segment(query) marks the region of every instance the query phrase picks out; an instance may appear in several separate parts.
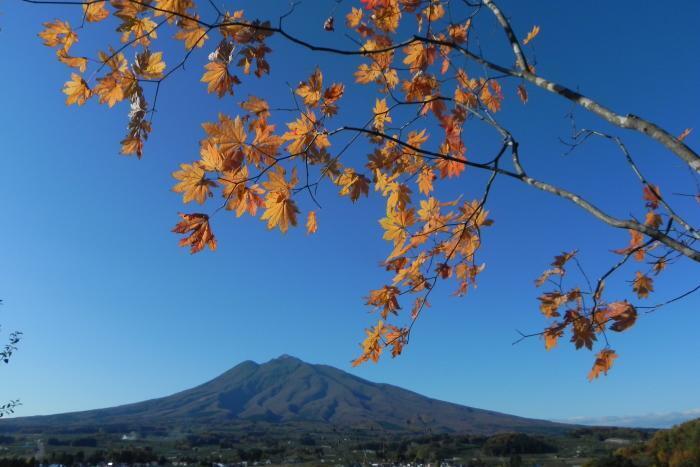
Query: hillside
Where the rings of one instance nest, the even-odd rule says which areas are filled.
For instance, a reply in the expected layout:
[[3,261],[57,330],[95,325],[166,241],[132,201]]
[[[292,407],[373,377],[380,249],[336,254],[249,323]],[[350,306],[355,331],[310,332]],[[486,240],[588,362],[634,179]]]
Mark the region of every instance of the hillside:
[[657,466],[662,467],[693,467],[700,466],[700,419],[696,419],[678,425],[673,428],[659,431],[649,440],[645,443],[620,449],[614,454],[606,458],[590,463],[590,467],[624,466],[637,467]]
[[207,383],[166,397],[110,408],[53,415],[17,418],[0,421],[0,430],[5,432],[38,430],[45,431],[70,428],[118,426],[127,429],[132,426],[201,427],[212,430],[261,422],[278,426],[306,424],[333,429],[380,429],[398,432],[437,432],[492,433],[506,431],[545,433],[562,431],[570,426],[541,420],[537,420],[468,407],[432,399],[392,385],[372,383],[330,366],[310,364],[289,356],[282,356],[262,364],[245,361]]

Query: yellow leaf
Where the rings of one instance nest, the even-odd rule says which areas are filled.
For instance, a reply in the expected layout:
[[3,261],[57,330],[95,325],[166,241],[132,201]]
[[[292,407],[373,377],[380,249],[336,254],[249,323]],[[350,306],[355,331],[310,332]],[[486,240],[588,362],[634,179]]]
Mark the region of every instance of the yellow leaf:
[[268,103],[264,100],[254,96],[250,96],[247,100],[240,103],[241,107],[244,109],[260,118],[265,119],[270,115]]
[[435,61],[436,50],[434,46],[424,46],[423,43],[416,41],[404,48],[404,52],[406,53],[406,57],[404,58],[403,63],[409,66],[413,71],[420,70],[424,70]]
[[411,190],[406,185],[398,183],[392,183],[388,190],[389,196],[387,199],[387,212],[395,209],[402,210],[406,208],[406,206],[410,204],[410,198]]
[[145,50],[144,52],[137,54],[133,69],[139,75],[147,79],[157,79],[162,77],[166,66],[165,62],[162,59],[162,52],[150,52],[149,50]]
[[271,192],[266,195],[265,202],[265,211],[261,217],[261,220],[268,220],[268,230],[277,227],[284,233],[288,230],[289,225],[296,226],[297,222],[296,216],[299,211],[294,201],[281,193]]
[[445,14],[445,10],[443,6],[438,2],[431,2],[428,7],[423,10],[423,15],[429,20],[427,21],[435,22],[442,18]]
[[433,182],[435,178],[435,174],[431,168],[426,165],[419,173],[417,179],[419,190],[422,194],[429,195],[433,190]]
[[196,47],[202,48],[208,37],[206,28],[196,21],[199,20],[199,15],[193,15],[193,19],[185,18],[178,18],[177,26],[179,27],[179,31],[174,36],[176,39],[184,41],[185,49],[190,50]]
[[455,88],[454,98],[456,102],[470,109],[475,109],[478,104],[478,100],[477,95],[470,91],[465,91],[460,88]]
[[120,83],[121,74],[118,72],[114,72],[106,76],[98,78],[98,82],[93,91],[98,95],[100,104],[107,103],[109,107],[113,107],[117,103],[124,99],[124,91]]
[[[389,325],[388,327],[391,331],[385,334],[386,346],[392,346],[392,357],[395,357],[401,354],[403,348],[408,342],[408,336],[409,332],[410,332],[408,328],[399,328]],[[417,300],[421,300],[420,296]]]
[[63,93],[67,95],[66,102],[67,105],[75,104],[82,105],[91,97],[92,93],[83,78],[79,74],[72,73],[70,81],[66,82],[63,89]]
[[373,62],[369,65],[364,63],[359,65],[358,70],[354,74],[356,82],[362,84],[367,84],[378,80],[382,74],[382,70],[378,64]]
[[408,209],[408,210],[389,212],[386,217],[379,220],[380,224],[385,231],[383,237],[385,240],[393,242],[395,249],[400,248],[405,242],[409,234],[408,229],[411,226],[415,223],[414,209]]
[[57,56],[60,62],[72,68],[76,68],[82,73],[86,70],[87,64],[87,58],[83,57],[72,57],[68,55],[65,49],[59,49],[57,52]]
[[152,40],[157,38],[157,24],[149,17],[138,18],[137,16],[133,18],[130,18],[128,22],[125,22],[123,28],[118,29],[122,31],[121,42],[126,43],[130,41],[133,34],[133,46],[135,47],[139,45],[145,47],[149,45]]
[[264,201],[261,196],[265,191],[256,184],[247,185],[248,179],[248,168],[243,166],[235,171],[228,171],[223,173],[219,179],[223,186],[223,196],[228,200],[226,208],[229,210],[235,210],[237,218],[246,213],[256,217],[258,208],[264,207]]
[[399,21],[401,17],[401,10],[397,1],[392,0],[390,1],[384,1],[384,5],[380,8],[375,9],[372,18],[375,26],[381,30],[387,32],[395,32],[399,25]]
[[62,46],[63,50],[67,53],[74,43],[78,41],[78,36],[71,28],[69,23],[55,19],[53,22],[44,22],[45,29],[38,34],[43,41],[45,45],[51,47]]
[[275,161],[275,157],[279,152],[279,147],[283,144],[283,139],[274,133],[274,125],[257,125],[255,128],[255,136],[252,142],[247,148],[247,157],[252,163],[257,164],[261,163],[269,164]]
[[262,183],[268,191],[265,200],[265,211],[261,217],[261,220],[268,220],[268,230],[278,226],[284,234],[288,229],[289,225],[296,226],[298,221],[296,216],[299,211],[295,203],[291,198],[293,189],[297,182],[296,172],[293,172],[290,182],[285,179],[285,170],[281,168],[274,172],[269,172],[268,181]]
[[312,234],[317,232],[317,220],[315,211],[310,211],[308,214],[306,225],[307,231],[308,234]]
[[527,44],[532,40],[538,35],[540,31],[540,27],[536,25],[535,25],[527,35],[523,41],[523,44]]
[[201,143],[200,151],[201,161],[200,159],[201,166],[204,171],[223,171],[224,158],[216,146],[217,145],[211,143],[211,141],[206,140]]
[[167,16],[169,24],[179,17],[187,14],[189,9],[194,6],[192,0],[155,0],[155,4],[156,8],[155,12],[155,16]]
[[398,297],[400,294],[400,290],[394,286],[384,286],[383,288],[376,290],[372,290],[367,298],[366,304],[380,311],[381,319],[386,319],[389,313],[398,314],[397,311],[401,308],[398,302]]
[[362,355],[352,362],[352,366],[357,366],[365,361],[372,360],[373,362],[377,362],[381,354],[383,348],[381,340],[384,335],[387,331],[386,327],[384,325],[383,321],[379,321],[377,325],[373,328],[369,328],[365,331],[367,336],[361,345],[362,349]]
[[121,154],[126,155],[135,155],[139,158],[141,157],[143,149],[143,141],[141,138],[130,136],[121,141]]
[[386,99],[376,99],[375,105],[373,109],[374,117],[374,125],[377,130],[382,131],[384,130],[384,123],[392,121],[386,101]]
[[289,131],[282,135],[282,141],[291,141],[286,150],[292,155],[298,155],[308,150],[312,144],[319,149],[330,146],[327,136],[320,132],[316,131],[316,117],[314,113],[310,111],[304,113],[295,121],[287,124]]
[[137,17],[137,15],[146,11],[146,4],[142,2],[134,2],[130,0],[110,0],[111,6],[116,9],[114,16],[118,17],[125,22]]
[[205,171],[199,163],[191,164],[180,164],[181,170],[173,172],[172,176],[180,182],[173,187],[173,191],[183,193],[183,202],[186,203],[193,201],[203,205],[207,198],[212,196],[210,189],[216,186],[215,182],[207,178]]
[[88,4],[83,4],[83,8],[85,20],[89,22],[97,22],[101,21],[105,19],[109,16],[109,12],[105,7],[105,1],[100,1],[100,2]]
[[[204,123],[203,126],[209,137],[218,147],[218,150],[222,153],[224,160],[232,160],[236,158],[238,153],[245,149],[247,136],[244,126],[243,120],[239,115],[233,119],[223,114],[219,114],[219,123]],[[230,170],[232,167],[222,167],[223,170]]]
[[126,72],[128,67],[128,63],[123,53],[115,53],[113,49],[110,47],[110,54],[99,50],[98,55],[100,62],[106,65],[113,71]]
[[363,15],[363,11],[359,8],[352,7],[351,12],[346,15],[346,23],[349,28],[356,28],[360,23],[362,19]]
[[469,19],[462,25],[451,24],[448,28],[448,33],[450,37],[454,42],[459,43],[464,43],[467,39],[467,33],[471,25],[471,19]]
[[342,196],[349,196],[353,202],[357,201],[361,195],[367,196],[369,191],[369,179],[363,175],[356,173],[352,168],[346,168],[342,174],[336,179],[335,183],[341,187],[340,194]]
[[219,61],[213,61],[206,64],[205,67],[206,71],[200,81],[207,84],[207,89],[209,93],[215,92],[220,97],[227,93],[233,95],[233,84],[240,84],[240,80],[236,76],[232,76],[229,72],[227,64]]
[[305,104],[310,107],[316,107],[321,98],[322,85],[323,79],[320,68],[316,68],[316,69],[307,82],[300,83],[296,90],[296,94],[303,98]]
[[296,173],[296,169],[293,170],[291,178],[288,182],[285,177],[286,173],[284,169],[278,166],[278,170],[268,172],[268,180],[262,184],[270,192],[283,194],[286,197],[290,197],[294,188],[298,182]]

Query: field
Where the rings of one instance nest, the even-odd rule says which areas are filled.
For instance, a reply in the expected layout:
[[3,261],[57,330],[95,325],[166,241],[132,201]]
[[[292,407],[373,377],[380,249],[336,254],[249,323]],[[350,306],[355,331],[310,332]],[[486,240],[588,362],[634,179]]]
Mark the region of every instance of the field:
[[639,445],[653,434],[649,430],[585,428],[554,436],[534,436],[514,433],[489,436],[451,435],[447,434],[414,436],[388,435],[369,432],[287,432],[266,430],[239,432],[186,432],[170,433],[147,430],[120,433],[103,431],[76,434],[24,433],[0,436],[0,465],[39,461],[62,464],[135,463],[157,463],[163,465],[182,463],[208,465],[215,463],[227,464],[316,465],[401,464],[489,465],[582,465],[590,460],[606,457],[619,447]]

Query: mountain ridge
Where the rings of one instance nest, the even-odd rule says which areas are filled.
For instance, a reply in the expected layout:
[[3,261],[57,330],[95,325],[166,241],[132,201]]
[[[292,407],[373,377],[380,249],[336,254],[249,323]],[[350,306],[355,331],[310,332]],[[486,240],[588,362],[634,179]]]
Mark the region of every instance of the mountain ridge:
[[328,365],[311,364],[286,354],[260,364],[247,359],[216,377],[200,385],[163,397],[113,407],[60,414],[13,418],[0,421],[1,431],[62,428],[93,426],[200,426],[209,429],[224,429],[228,426],[261,423],[279,426],[290,425],[307,425],[322,429],[377,429],[401,432],[447,432],[492,433],[503,431],[542,432],[561,432],[573,426],[542,420],[530,419],[438,400],[389,384],[371,382]]

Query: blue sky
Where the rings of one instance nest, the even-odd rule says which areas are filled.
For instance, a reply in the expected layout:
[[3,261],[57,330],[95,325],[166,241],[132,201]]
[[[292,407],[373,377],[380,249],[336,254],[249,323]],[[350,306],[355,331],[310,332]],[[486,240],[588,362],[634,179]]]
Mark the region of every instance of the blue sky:
[[[419,324],[403,357],[350,369],[365,327],[372,322],[361,298],[388,280],[376,264],[390,252],[376,221],[384,208],[376,195],[354,206],[328,188],[321,190],[320,231],[310,238],[300,228],[283,235],[256,219],[219,215],[213,221],[220,249],[191,256],[170,231],[184,207],[172,188],[171,171],[197,157],[202,122],[214,120],[219,110],[235,115],[238,101],[250,94],[268,97],[273,107],[290,105],[285,83],[303,81],[320,63],[329,82],[346,78],[359,61],[347,63],[272,40],[271,78],[245,81],[235,96],[219,101],[198,82],[207,51],[200,52],[186,69],[164,83],[152,137],[142,161],[118,155],[118,143],[126,123],[127,104],[110,111],[98,105],[66,108],[61,87],[71,74],[36,37],[42,22],[58,17],[80,21],[77,8],[30,5],[14,1],[0,5],[3,109],[0,113],[0,186],[4,224],[0,237],[0,321],[3,333],[20,328],[26,336],[10,365],[2,369],[0,400],[22,398],[18,415],[44,414],[116,405],[169,394],[206,381],[243,360],[265,361],[285,352],[311,362],[330,364],[368,379],[395,384],[439,399],[526,416],[557,419],[688,411],[699,407],[700,372],[697,364],[700,294],[641,319],[630,332],[613,336],[611,344],[620,356],[611,375],[589,384],[585,378],[594,356],[563,343],[547,354],[537,338],[513,346],[517,329],[533,332],[544,327],[532,281],[560,251],[580,248],[582,264],[596,277],[616,258],[609,251],[627,243],[627,233],[608,229],[564,202],[507,180],[497,180],[489,208],[497,223],[486,232],[483,259],[488,264],[478,288],[461,300],[449,296],[452,284],[433,294],[432,305]],[[696,21],[700,4],[688,1],[668,7],[637,2],[537,2],[502,1],[521,36],[536,23],[543,29],[534,43],[539,72],[609,104],[612,108],[652,118],[675,134],[690,126],[700,129]],[[598,141],[567,157],[557,138],[569,135],[568,104],[531,88],[529,104],[522,106],[511,92],[502,118],[520,140],[524,160],[532,173],[580,191],[619,216],[642,208],[638,186],[615,148]],[[643,167],[659,183],[692,190],[692,178],[670,154],[636,135],[621,133]],[[299,35],[319,42],[330,37],[347,46],[339,33],[329,37],[320,26],[336,2],[304,1],[288,26]],[[697,282],[697,266],[683,261],[657,282],[659,300],[687,290]],[[484,47],[495,59],[510,63],[500,29],[486,28],[479,34]],[[366,119],[370,107],[355,105],[373,94],[363,88],[340,103],[349,115]],[[466,133],[471,158],[487,157],[488,139],[477,126]],[[484,176],[472,174],[450,188],[476,196]],[[578,111],[578,123],[605,130],[609,127]],[[104,38],[101,32],[88,32],[76,48]],[[610,296],[626,292],[627,284],[609,285]],[[166,48],[166,61],[183,53],[180,48]],[[339,5],[337,22],[353,3],[346,1]],[[686,142],[696,146],[699,137],[692,133]],[[229,9],[244,8],[249,2],[235,2]],[[351,155],[361,161],[367,154],[360,150]]]

